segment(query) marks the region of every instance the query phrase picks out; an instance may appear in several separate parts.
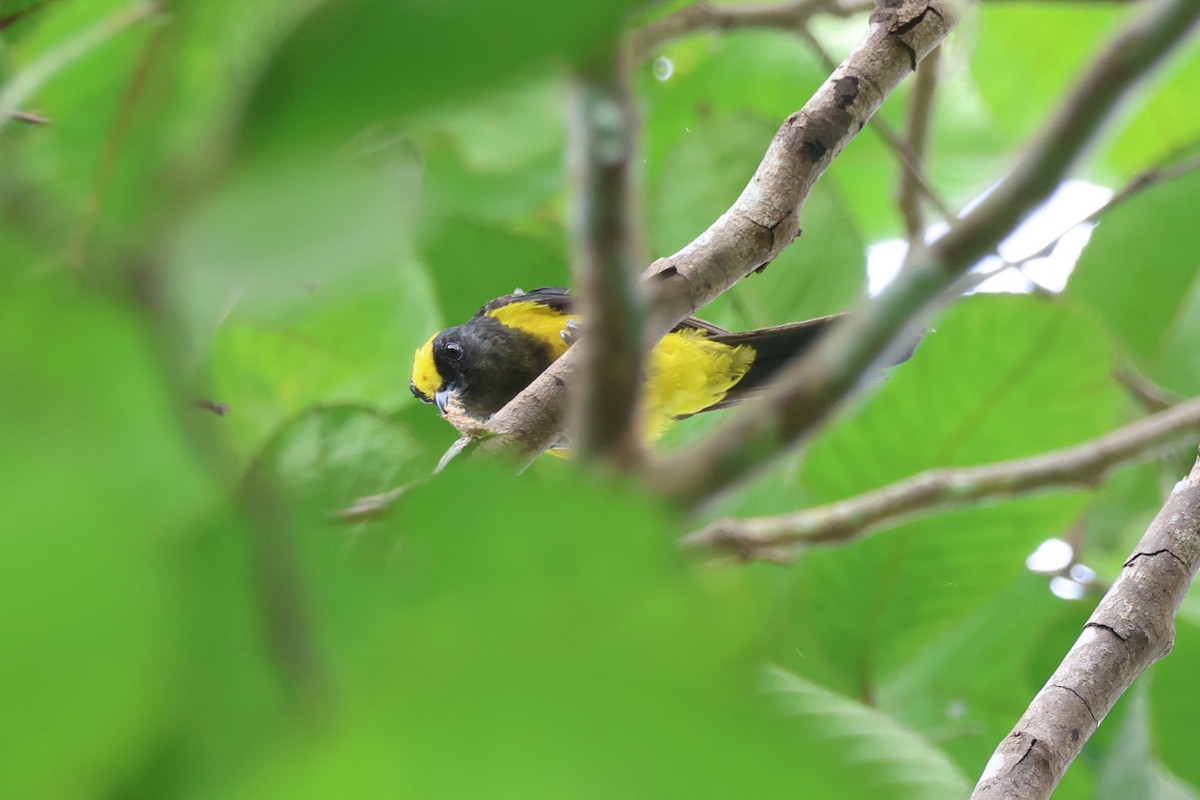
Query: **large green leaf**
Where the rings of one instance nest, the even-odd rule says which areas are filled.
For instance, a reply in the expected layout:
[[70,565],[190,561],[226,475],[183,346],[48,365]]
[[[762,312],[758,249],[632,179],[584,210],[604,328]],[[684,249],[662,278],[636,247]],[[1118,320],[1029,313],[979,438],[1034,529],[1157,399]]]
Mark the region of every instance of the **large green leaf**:
[[958,301],[926,334],[911,359],[892,369],[874,396],[845,419],[817,437],[811,448],[804,479],[830,500],[905,477],[917,471],[938,466],[960,466],[1023,456],[1077,443],[1112,428],[1124,398],[1112,378],[1114,354],[1100,327],[1091,319],[1062,304],[1052,304],[1030,296],[978,295]]
[[1138,93],[1134,99],[1134,107],[1104,155],[1105,160],[1127,178],[1138,171],[1156,166],[1182,149],[1194,149],[1200,134],[1200,108],[1193,102],[1195,87],[1200,84],[1200,42],[1193,38],[1182,46],[1179,52],[1166,62],[1160,75],[1155,76],[1153,85]]
[[1009,138],[1024,139],[1031,135],[1050,112],[1057,109],[1059,101],[1106,39],[1123,10],[1116,5],[1026,4],[1016,3],[979,6],[975,47],[971,62],[972,73],[991,112],[990,123]]
[[[1032,454],[1076,443],[1114,428],[1123,399],[1110,374],[1112,352],[1095,324],[1085,317],[1029,297],[978,296],[961,302],[929,333],[911,360],[896,368],[876,396],[820,436],[811,444],[801,478],[802,487],[817,501],[837,500],[932,467],[974,464]],[[1060,533],[1083,510],[1079,494],[1060,493],[923,518],[840,550],[807,552],[799,564],[793,614],[795,634],[820,677],[847,691],[865,692],[930,640],[1006,585],[1023,569],[1023,559],[1041,540]],[[784,494],[769,509],[755,508],[755,512],[783,510],[791,499]]]
[[264,309],[265,296],[251,297],[234,307],[213,338],[206,359],[206,391],[231,410],[222,422],[230,429],[235,446],[247,454],[257,449],[265,437],[285,420],[316,403],[368,403],[388,410],[407,409],[415,405],[408,388],[414,350],[441,324],[425,274],[410,264],[349,280],[306,287],[284,284],[291,295],[288,302]]
[[1174,650],[1167,657],[1153,666],[1147,673],[1151,681],[1150,707],[1154,730],[1154,744],[1165,766],[1196,789],[1200,789],[1200,767],[1192,750],[1188,748],[1189,731],[1194,730],[1195,721],[1200,711],[1200,700],[1191,682],[1200,666],[1200,627],[1195,620],[1179,619],[1176,623]]
[[980,607],[923,647],[919,653],[878,687],[878,705],[940,745],[969,774],[978,775],[992,749],[1010,731],[1049,674],[1036,658],[1039,651],[1060,658],[1078,634],[1089,612],[1088,604],[1063,601],[1050,594],[1046,578],[1022,570]]
[[6,389],[0,393],[0,479],[5,498],[0,514],[0,654],[6,686],[0,719],[0,793],[14,797],[92,796],[110,793],[125,774],[149,758],[178,694],[174,675],[183,633],[177,626],[179,563],[174,556],[184,527],[209,499],[210,490],[180,431],[181,415],[200,415],[165,385],[159,363],[128,308],[91,298],[55,279],[9,286],[0,298],[0,369]]
[[[450,797],[478,795],[524,797],[690,796],[777,795],[801,784],[824,796],[868,797],[858,781],[827,770],[823,761],[789,758],[823,736],[819,720],[789,721],[771,709],[752,680],[754,628],[747,613],[758,606],[719,584],[692,580],[668,534],[673,528],[660,511],[638,498],[563,472],[528,472],[519,479],[497,465],[454,463],[447,471],[403,496],[387,521],[347,539],[323,523],[308,525],[298,516],[289,536],[304,609],[305,639],[315,644],[316,666],[336,693],[338,711],[307,735],[284,729],[259,747],[255,769],[232,774],[214,790],[217,796],[327,796],[332,785],[348,792]],[[337,492],[318,481],[305,482],[306,489],[327,496]]]
[[243,139],[262,147],[291,146],[303,141],[344,136],[375,122],[405,116],[456,99],[480,96],[482,88],[495,86],[555,57],[583,58],[606,45],[635,4],[624,0],[568,6],[543,0],[530,0],[502,5],[468,3],[462,0],[434,4],[416,1],[354,0],[321,3],[287,38],[271,60],[247,106],[242,126]]
[[1195,204],[1200,203],[1200,174],[1191,174],[1146,190],[1105,215],[1094,232],[1070,280],[1066,295],[1092,305],[1109,331],[1138,363],[1153,374],[1163,363],[1169,349],[1171,354],[1170,368],[1165,374],[1183,387],[1197,386],[1197,369],[1193,360],[1189,366],[1175,335],[1195,329],[1195,281],[1200,262],[1200,228],[1193,224]]
[[906,729],[895,720],[876,710],[835,694],[794,674],[775,667],[769,674],[769,684],[787,712],[799,718],[818,722],[816,728],[833,741],[855,784],[862,782],[873,798],[960,798],[971,788],[965,776],[943,753],[914,731]]

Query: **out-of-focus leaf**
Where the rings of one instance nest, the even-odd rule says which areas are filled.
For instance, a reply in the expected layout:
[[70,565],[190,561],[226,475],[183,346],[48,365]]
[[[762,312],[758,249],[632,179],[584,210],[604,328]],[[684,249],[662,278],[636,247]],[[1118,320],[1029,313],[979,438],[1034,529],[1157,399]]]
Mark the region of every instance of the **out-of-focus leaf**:
[[407,116],[453,99],[479,95],[480,90],[557,57],[585,59],[610,40],[636,3],[622,0],[568,6],[546,0],[523,0],[503,5],[481,5],[458,0],[433,4],[416,0],[353,0],[346,2],[323,2],[295,29],[272,58],[247,105],[242,127],[243,140],[262,146],[294,146],[304,141],[343,136],[375,121]]
[[769,684],[788,713],[815,722],[813,726],[830,739],[835,741],[849,770],[867,775],[868,788],[877,798],[960,798],[971,786],[962,772],[947,756],[914,731],[908,730],[883,713],[833,693],[790,672],[775,667],[769,674]]
[[[1193,303],[1193,286],[1200,264],[1200,227],[1195,225],[1192,211],[1200,201],[1200,173],[1194,173],[1146,190],[1103,216],[1084,251],[1067,287],[1067,295],[1093,306],[1107,328],[1146,371],[1154,376],[1181,323],[1194,327],[1189,310]],[[1197,386],[1199,367],[1180,358],[1177,343],[1172,344],[1171,370],[1165,374],[1183,385]]]
[[1196,791],[1169,773],[1155,757],[1150,715],[1149,688],[1145,682],[1138,682],[1121,699],[1125,713],[1114,739],[1107,749],[1097,784],[1096,800],[1123,800],[1135,797],[1150,800],[1192,800],[1197,797]]
[[1082,73],[1124,11],[1115,5],[1096,4],[1085,6],[1039,6],[1035,17],[1024,5],[996,4],[978,7],[978,40],[971,62],[972,73],[991,112],[990,123],[1011,138],[1026,139],[1058,104],[1063,94]]
[[799,109],[826,77],[825,71],[802,40],[790,34],[773,31],[743,31],[717,37],[709,36],[672,42],[662,52],[670,68],[665,81],[653,77],[655,68],[663,75],[663,63],[642,69],[642,88],[650,103],[644,134],[647,161],[654,172],[676,146],[722,120],[754,120],[763,125],[768,137],[757,150],[746,154],[758,161],[770,136],[791,112]]
[[1195,722],[1200,711],[1200,697],[1194,690],[1194,677],[1200,669],[1200,626],[1196,621],[1181,618],[1176,620],[1175,645],[1170,655],[1154,665],[1147,674],[1151,681],[1150,704],[1155,733],[1154,744],[1166,768],[1195,788],[1200,787],[1200,766],[1197,762],[1194,749],[1189,748],[1188,732],[1194,730]]
[[[425,232],[423,257],[431,267],[430,271],[447,324],[459,324],[466,321],[481,306],[493,298],[510,293],[516,288],[528,290],[543,286],[567,285],[569,281],[565,247],[561,242],[547,241],[539,237],[513,233],[498,227],[460,218],[449,217]],[[424,337],[413,345],[424,343]]]
[[172,557],[184,527],[208,499],[209,489],[180,433],[178,417],[191,409],[167,389],[141,330],[129,318],[130,310],[89,297],[56,281],[11,285],[0,297],[0,368],[5,388],[0,394],[0,479],[5,499],[0,514],[0,663],[6,685],[0,718],[0,793],[14,797],[58,797],[102,794],[149,757],[180,689],[173,679],[183,632],[176,626],[178,562]]
[[1127,176],[1156,165],[1182,148],[1194,149],[1200,134],[1200,109],[1193,100],[1195,87],[1200,84],[1200,43],[1193,39],[1183,45],[1180,52],[1171,58],[1154,79],[1154,83],[1134,97],[1134,106],[1118,134],[1113,137],[1105,155],[1105,161]]
[[410,409],[416,405],[408,389],[414,349],[442,324],[425,273],[412,264],[403,264],[351,281],[316,286],[306,293],[297,286],[289,303],[273,310],[237,305],[217,332],[207,356],[207,373],[211,395],[231,408],[225,421],[239,449],[252,453],[270,432],[285,420],[315,404],[344,403],[370,403],[387,410]]
[[822,737],[816,720],[788,721],[758,695],[747,655],[757,637],[744,614],[752,608],[687,577],[663,513],[639,498],[607,489],[565,472],[528,472],[520,479],[496,465],[454,462],[447,471],[401,497],[387,521],[364,532],[379,548],[341,539],[323,526],[297,525],[291,536],[308,599],[310,639],[319,643],[320,665],[343,699],[344,712],[306,736],[283,736],[259,760],[253,775],[236,778],[237,788],[221,787],[221,797],[325,797],[332,786],[434,797],[492,796],[539,797],[675,796],[720,797],[742,791],[768,797],[802,784],[825,796],[870,797],[856,781],[848,787],[819,760],[788,758]]
[[278,430],[257,457],[248,479],[252,481],[271,481],[283,494],[282,500],[311,521],[331,519],[361,497],[384,493],[418,479],[427,477],[436,461],[422,451],[419,443],[402,425],[372,409],[353,405],[315,407]]
[[1033,669],[1034,654],[1043,649],[1061,656],[1088,617],[1087,604],[1063,602],[1048,591],[1046,578],[1022,570],[1003,588],[963,620],[932,641],[878,688],[878,705],[941,746],[969,775],[979,775],[990,751],[1009,732],[1049,674]]

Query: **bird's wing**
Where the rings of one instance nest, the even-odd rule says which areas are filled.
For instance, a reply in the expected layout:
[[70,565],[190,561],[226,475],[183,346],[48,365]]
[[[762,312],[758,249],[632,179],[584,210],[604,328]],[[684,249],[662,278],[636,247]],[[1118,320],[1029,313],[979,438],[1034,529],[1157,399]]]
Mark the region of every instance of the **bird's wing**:
[[494,299],[483,306],[476,312],[475,317],[483,316],[505,306],[518,302],[535,302],[566,314],[575,312],[578,298],[569,294],[569,289],[562,287],[541,287],[530,291],[524,291],[518,290],[511,294]]

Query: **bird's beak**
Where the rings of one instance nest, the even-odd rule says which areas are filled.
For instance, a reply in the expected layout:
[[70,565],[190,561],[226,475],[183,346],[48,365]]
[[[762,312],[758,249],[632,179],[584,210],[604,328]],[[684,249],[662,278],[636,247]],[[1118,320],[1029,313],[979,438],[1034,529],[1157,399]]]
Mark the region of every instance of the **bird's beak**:
[[444,417],[450,394],[448,390],[443,389],[435,392],[434,401]]

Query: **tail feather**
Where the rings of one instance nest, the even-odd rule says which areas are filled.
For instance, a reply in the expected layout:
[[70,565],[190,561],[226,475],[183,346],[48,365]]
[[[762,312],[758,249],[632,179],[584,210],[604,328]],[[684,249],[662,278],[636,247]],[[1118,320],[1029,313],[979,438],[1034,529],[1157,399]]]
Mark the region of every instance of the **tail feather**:
[[[809,349],[834,324],[846,315],[836,314],[796,323],[736,333],[724,333],[712,336],[714,340],[733,345],[749,345],[756,350],[755,361],[743,379],[739,381],[719,403],[709,407],[705,411],[720,409],[740,403],[762,390],[791,359]],[[892,366],[908,359],[915,349],[915,344],[887,365]]]
[[745,376],[726,396],[722,401],[706,410],[714,410],[739,403],[768,383],[779,370],[794,357],[806,351],[843,315],[833,315],[796,323],[742,332],[716,335],[713,339],[729,345],[749,345],[756,351],[755,361]]

